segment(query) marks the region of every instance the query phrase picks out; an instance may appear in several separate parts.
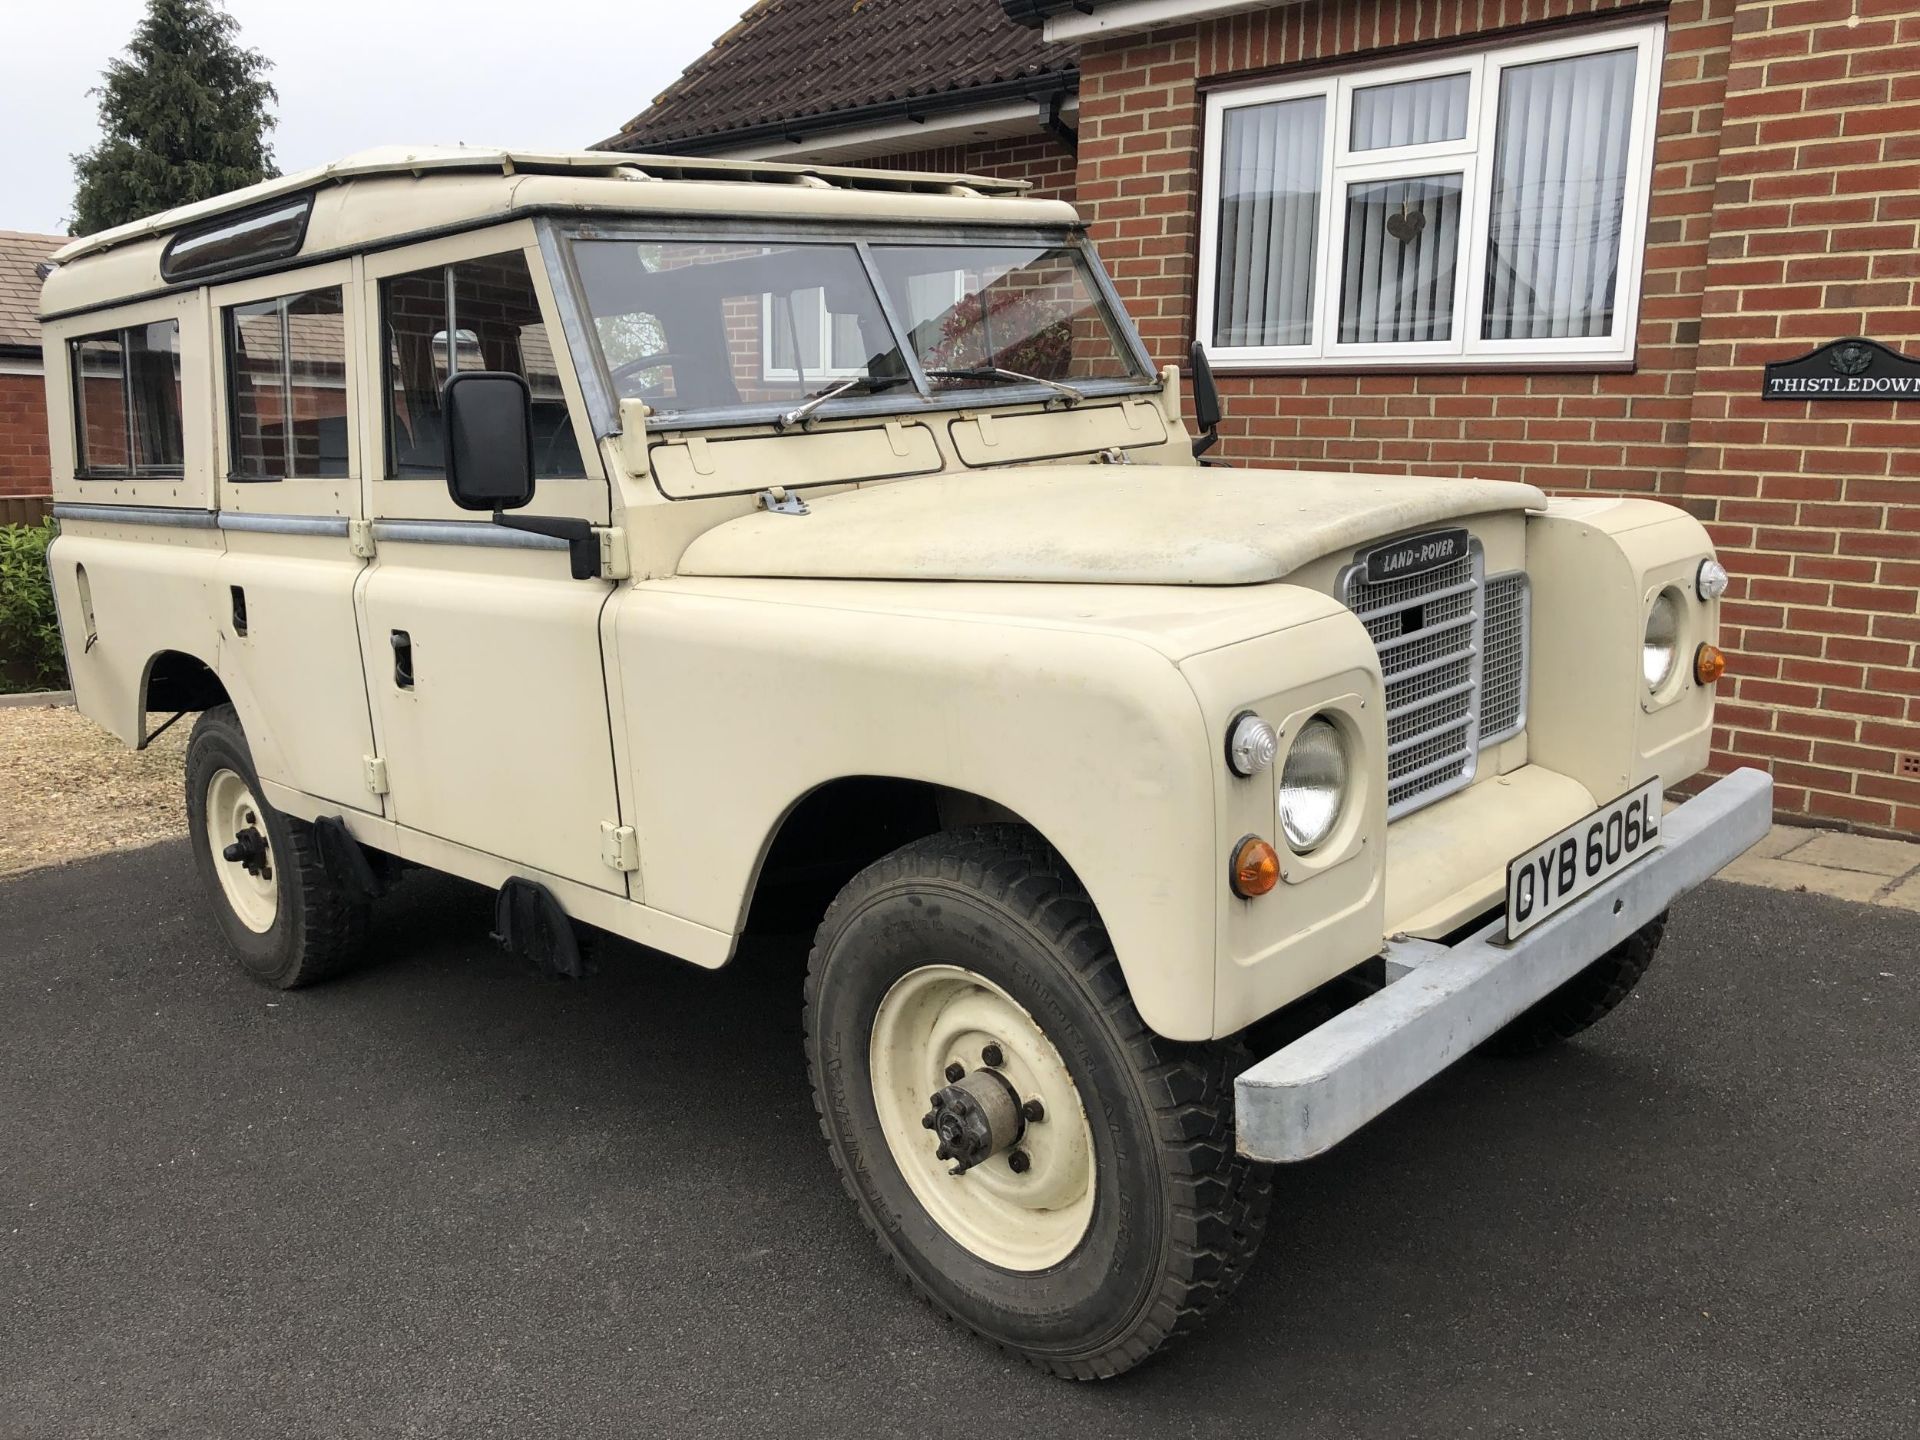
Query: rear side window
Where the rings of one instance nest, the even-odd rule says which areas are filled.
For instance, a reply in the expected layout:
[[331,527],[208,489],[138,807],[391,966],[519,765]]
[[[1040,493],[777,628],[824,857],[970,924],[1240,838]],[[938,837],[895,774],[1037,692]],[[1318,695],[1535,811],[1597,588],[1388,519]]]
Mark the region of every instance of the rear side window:
[[440,389],[452,373],[479,370],[512,372],[525,378],[531,388],[536,474],[542,477],[578,478],[585,472],[527,262],[520,252],[507,253],[403,274],[380,282],[386,372],[388,472],[393,477],[438,477],[445,472],[445,441]]
[[82,478],[167,477],[183,473],[183,439],[179,323],[174,319],[83,337],[68,343],[74,393],[77,470]]
[[226,312],[225,338],[230,414],[230,476],[239,481],[345,477],[348,473],[348,399],[343,292],[336,286],[229,308]]

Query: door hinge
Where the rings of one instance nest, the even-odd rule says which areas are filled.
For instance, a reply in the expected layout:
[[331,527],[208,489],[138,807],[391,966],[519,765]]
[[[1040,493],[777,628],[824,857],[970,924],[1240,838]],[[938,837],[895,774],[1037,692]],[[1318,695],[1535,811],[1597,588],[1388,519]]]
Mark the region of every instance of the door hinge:
[[357,558],[374,558],[376,550],[372,521],[365,519],[349,519],[348,535],[350,552]]
[[389,793],[389,787],[387,763],[383,757],[363,756],[364,777],[366,785],[369,791],[376,795],[384,795]]
[[639,861],[636,830],[630,826],[618,826],[610,822],[601,822],[600,828],[603,842],[603,861],[607,866],[621,872],[638,871]]
[[622,527],[597,527],[596,531],[600,544],[601,578],[611,580],[631,578],[631,564],[626,530]]

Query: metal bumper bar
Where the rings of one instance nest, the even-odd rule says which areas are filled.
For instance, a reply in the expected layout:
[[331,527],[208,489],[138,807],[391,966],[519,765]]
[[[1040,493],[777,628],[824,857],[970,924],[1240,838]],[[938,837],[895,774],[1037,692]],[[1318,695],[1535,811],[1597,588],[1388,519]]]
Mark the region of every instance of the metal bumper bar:
[[1675,897],[1697,886],[1758,842],[1769,830],[1772,812],[1772,780],[1765,772],[1742,768],[1665,816],[1663,846],[1509,945],[1503,941],[1505,917],[1455,946],[1401,939],[1384,951],[1390,983],[1385,988],[1250,1067],[1235,1081],[1239,1152],[1260,1161],[1293,1162],[1323,1153],[1458,1059],[1666,909]]

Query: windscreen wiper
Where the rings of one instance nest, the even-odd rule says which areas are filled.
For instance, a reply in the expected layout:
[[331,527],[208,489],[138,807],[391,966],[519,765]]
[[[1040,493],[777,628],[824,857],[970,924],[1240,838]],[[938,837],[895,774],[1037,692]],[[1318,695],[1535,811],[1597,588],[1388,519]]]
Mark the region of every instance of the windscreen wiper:
[[1087,398],[1084,392],[1060,382],[998,366],[932,369],[925,372],[929,378],[980,381],[998,379],[1042,385],[1064,397],[1070,406],[1082,402]]
[[805,426],[817,410],[831,400],[852,394],[876,394],[910,382],[911,376],[882,376],[862,375],[848,379],[819,392],[795,408],[782,414],[776,422],[776,428],[782,431],[797,425]]

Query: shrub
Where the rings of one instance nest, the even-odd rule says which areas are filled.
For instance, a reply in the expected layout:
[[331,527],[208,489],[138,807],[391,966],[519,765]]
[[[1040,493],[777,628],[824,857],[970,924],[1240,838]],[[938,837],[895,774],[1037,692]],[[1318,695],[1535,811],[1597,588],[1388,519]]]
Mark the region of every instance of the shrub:
[[0,526],[0,693],[63,687],[66,682],[64,661],[47,562],[47,549],[57,532],[52,520],[37,526]]

